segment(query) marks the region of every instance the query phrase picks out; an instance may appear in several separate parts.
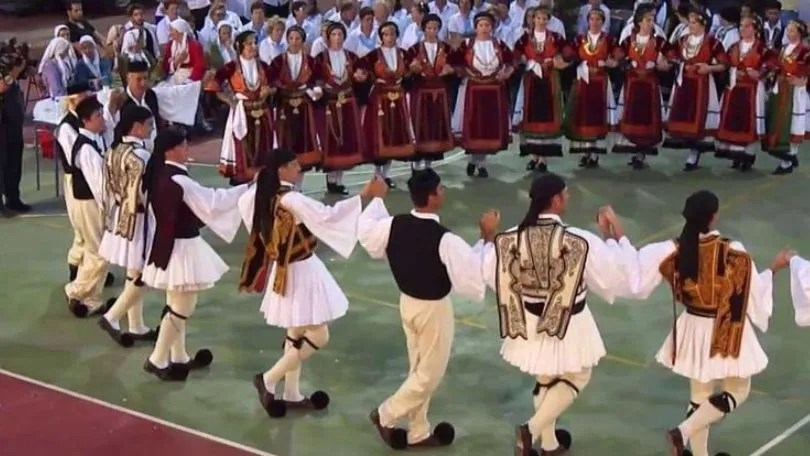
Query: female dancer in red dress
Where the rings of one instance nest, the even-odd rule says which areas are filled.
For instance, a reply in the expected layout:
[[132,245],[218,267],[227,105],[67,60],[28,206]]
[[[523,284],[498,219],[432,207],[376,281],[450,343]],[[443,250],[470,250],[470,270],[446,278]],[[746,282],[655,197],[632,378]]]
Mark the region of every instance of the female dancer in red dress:
[[750,170],[755,160],[756,148],[765,131],[765,111],[766,93],[764,83],[764,78],[770,65],[774,65],[779,55],[768,48],[765,43],[758,38],[758,25],[754,17],[743,17],[740,22],[739,32],[742,39],[730,47],[728,54],[730,67],[729,76],[729,86],[725,91],[721,108],[721,116],[716,137],[716,156],[733,159],[732,167],[744,172]]
[[361,61],[352,53],[344,49],[343,45],[346,35],[346,29],[342,24],[334,23],[327,28],[328,48],[316,57],[316,65],[320,70],[320,79],[324,81],[324,120],[317,122],[322,129],[320,136],[324,155],[322,167],[327,173],[327,192],[334,194],[348,194],[342,183],[342,172],[363,162],[364,141],[358,105],[352,86],[354,82],[366,81],[368,75]]
[[601,30],[606,17],[602,9],[592,9],[588,14],[588,31],[575,39],[574,46],[580,61],[576,71],[577,78],[572,87],[566,108],[566,116],[564,124],[565,135],[571,142],[569,153],[583,153],[579,166],[589,168],[598,168],[598,157],[593,154],[605,154],[607,150],[607,136],[612,127],[616,125],[616,108],[612,87],[606,69],[616,67],[616,62],[612,57],[614,50],[614,40]]
[[300,26],[292,26],[286,30],[287,51],[274,58],[270,64],[269,77],[277,89],[275,125],[279,147],[291,150],[295,153],[302,170],[296,186],[300,188],[304,171],[320,166],[323,158],[316,127],[314,102],[323,95],[322,89],[314,85],[319,73],[314,59],[304,52],[303,46],[306,41],[306,32]]
[[552,16],[549,7],[541,7],[528,9],[526,17],[529,28],[514,46],[515,60],[520,56],[525,58],[527,64],[518,95],[513,123],[517,126],[520,133],[520,156],[532,156],[525,169],[547,172],[546,157],[562,157],[562,147],[563,99],[559,71],[570,66],[570,60],[574,58],[573,51],[562,36],[547,29],[548,22]]
[[451,128],[451,119],[448,88],[445,77],[455,72],[448,61],[452,48],[446,43],[439,40],[438,35],[442,25],[441,18],[435,14],[428,14],[423,20],[421,26],[424,33],[424,40],[413,45],[408,51],[406,59],[410,70],[414,77],[412,91],[410,95],[410,109],[415,140],[416,151],[414,169],[430,167],[430,162],[441,159],[444,153],[454,149],[454,139]]
[[783,46],[778,59],[775,63],[776,81],[773,93],[768,101],[766,134],[762,142],[763,150],[782,160],[778,168],[773,172],[777,175],[790,174],[798,164],[798,148],[805,140],[808,130],[808,97],[807,86],[810,73],[810,48],[802,42],[808,37],[808,29],[806,24],[800,21],[790,21],[785,30],[788,42]]
[[461,145],[471,157],[466,171],[469,177],[476,174],[480,177],[488,177],[488,172],[484,166],[486,155],[497,153],[507,148],[510,136],[509,99],[506,82],[514,70],[512,66],[512,54],[506,44],[493,36],[493,29],[496,19],[488,12],[477,13],[474,19],[475,37],[466,41],[453,53],[452,60],[454,65],[460,68],[465,79],[460,89],[453,117],[453,131],[461,131]]
[[693,171],[699,168],[700,153],[714,150],[714,140],[719,122],[719,104],[716,85],[712,79],[712,74],[724,71],[728,64],[728,58],[720,42],[707,33],[708,18],[703,12],[689,12],[689,32],[681,38],[667,53],[667,59],[674,60],[678,67],[678,71],[670,100],[665,128],[671,139],[664,143],[673,148],[684,148],[692,150],[684,166],[684,171]]
[[655,34],[655,7],[640,7],[634,19],[635,27],[634,31],[620,43],[616,53],[626,59],[625,82],[620,95],[617,110],[620,136],[612,151],[616,153],[629,153],[633,154],[628,164],[638,170],[646,167],[645,156],[658,154],[658,145],[662,142],[663,114],[662,99],[657,71],[658,63],[667,49],[668,45],[665,39]]
[[403,79],[408,72],[405,51],[396,46],[400,31],[394,22],[389,21],[381,24],[378,30],[381,46],[370,52],[364,57],[365,65],[369,68],[374,82],[363,118],[363,127],[365,135],[365,145],[364,158],[366,162],[375,164],[376,173],[382,177],[390,188],[396,187],[388,176],[391,159],[413,160],[415,151],[411,119],[405,90],[403,86]]
[[250,181],[254,173],[252,169],[261,166],[274,146],[274,132],[272,126],[272,114],[267,99],[271,93],[269,71],[269,66],[259,59],[255,32],[245,31],[236,36],[235,43],[238,58],[217,70],[215,78],[218,85],[228,84],[235,97],[229,101],[231,107],[225,129],[220,158],[219,172],[224,176],[230,178],[232,185]]

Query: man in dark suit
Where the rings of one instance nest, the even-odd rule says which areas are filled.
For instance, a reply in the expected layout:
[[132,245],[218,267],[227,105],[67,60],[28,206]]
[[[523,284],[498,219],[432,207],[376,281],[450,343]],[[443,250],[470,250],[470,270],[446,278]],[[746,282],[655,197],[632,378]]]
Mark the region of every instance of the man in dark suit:
[[2,191],[5,197],[5,208],[2,213],[8,210],[18,213],[26,213],[32,210],[30,206],[22,202],[20,195],[20,185],[22,174],[23,134],[23,124],[25,116],[24,96],[17,79],[26,68],[26,60],[12,49],[2,49],[0,53],[0,76],[2,80],[0,84],[0,156],[0,168],[2,168]]

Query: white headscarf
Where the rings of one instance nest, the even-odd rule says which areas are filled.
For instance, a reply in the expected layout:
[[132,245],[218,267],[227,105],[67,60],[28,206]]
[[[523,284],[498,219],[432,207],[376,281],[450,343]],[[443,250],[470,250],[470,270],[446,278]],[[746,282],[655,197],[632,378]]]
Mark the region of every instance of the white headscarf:
[[[188,48],[188,39],[190,34],[193,38],[193,32],[188,22],[179,17],[169,23],[170,28],[182,34],[182,38],[179,42],[174,40],[171,41],[171,71],[173,72],[181,66],[189,61]],[[184,60],[180,62],[176,61],[175,56],[183,52],[187,53]]]
[[75,66],[67,51],[73,48],[71,44],[63,38],[57,37],[52,40],[46,51],[50,50],[50,52],[43,55],[40,66],[40,73],[47,61],[54,61],[59,68],[64,86],[67,87],[74,76]]
[[[44,68],[44,64],[49,60],[53,59],[56,54],[54,48],[56,44],[56,39],[59,38],[59,33],[63,30],[69,30],[66,25],[59,25],[54,28],[54,37],[49,43],[43,53],[40,63],[38,71],[40,74]],[[69,55],[70,60],[71,58],[72,64],[76,62],[77,57],[74,50],[72,46],[70,46]]]
[[97,48],[96,47],[95,40],[91,37],[85,34],[79,41],[80,44],[87,43],[93,44],[95,50],[92,58],[90,58],[82,52],[82,59],[85,64],[90,70],[93,74],[96,79],[101,78],[100,60]]
[[[225,64],[226,64],[232,61],[236,58],[236,54],[234,46],[233,37],[233,28],[228,22],[224,21],[220,21],[217,25],[217,37],[216,42],[217,46]],[[220,30],[224,27],[229,27],[231,30],[231,41],[229,45],[222,43],[220,36]]]

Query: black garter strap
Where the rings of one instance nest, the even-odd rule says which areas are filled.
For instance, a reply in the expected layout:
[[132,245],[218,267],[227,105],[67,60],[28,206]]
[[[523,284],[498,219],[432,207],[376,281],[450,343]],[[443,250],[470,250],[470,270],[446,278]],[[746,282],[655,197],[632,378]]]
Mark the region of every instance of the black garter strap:
[[725,391],[724,392],[714,395],[709,398],[709,402],[717,409],[725,414],[729,413],[737,408],[737,402],[733,395]]
[[[303,336],[300,340],[299,338],[299,343],[305,342],[309,345],[315,350],[319,350],[321,348],[316,345],[309,339],[307,337]],[[299,347],[296,347],[300,349],[300,344]]]
[[686,418],[688,418],[699,408],[700,404],[690,401],[689,403],[689,407],[687,411]]
[[302,339],[295,339],[288,336],[286,336],[284,342],[283,340],[282,349],[286,348],[286,344],[288,340],[291,344],[295,349],[300,349],[303,343]]
[[126,276],[126,280],[133,282],[133,285],[137,287],[142,287],[146,284],[142,281],[142,274],[135,278],[127,277]]
[[172,309],[167,305],[165,305],[162,312],[161,319],[165,317],[166,314],[170,314],[179,318],[183,320],[187,320],[189,318],[178,313]]
[[573,383],[568,380],[561,377],[556,377],[546,384],[542,384],[537,382],[533,390],[533,395],[536,396],[540,393],[541,388],[551,389],[559,383],[563,383],[570,387],[574,392],[577,396],[580,392],[579,388],[574,385]]

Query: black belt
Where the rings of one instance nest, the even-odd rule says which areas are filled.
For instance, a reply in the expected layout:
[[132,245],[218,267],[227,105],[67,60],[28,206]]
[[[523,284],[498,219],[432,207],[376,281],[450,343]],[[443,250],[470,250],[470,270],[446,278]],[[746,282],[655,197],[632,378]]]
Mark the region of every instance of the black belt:
[[691,315],[707,318],[715,318],[717,314],[717,310],[710,310],[700,309],[688,306],[686,306],[686,312]]
[[[524,307],[526,311],[536,316],[541,317],[543,316],[544,309],[546,304],[537,302],[538,303],[530,303],[524,301]],[[571,316],[576,315],[582,312],[585,308],[586,304],[586,300],[582,300],[571,307]]]

